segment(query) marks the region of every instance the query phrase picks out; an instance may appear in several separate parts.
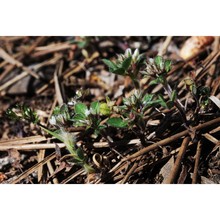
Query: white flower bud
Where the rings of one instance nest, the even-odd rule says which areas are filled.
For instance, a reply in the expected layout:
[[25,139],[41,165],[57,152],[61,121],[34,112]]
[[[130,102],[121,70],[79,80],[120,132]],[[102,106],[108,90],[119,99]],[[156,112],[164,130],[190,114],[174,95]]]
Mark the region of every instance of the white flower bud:
[[132,59],[135,61],[137,61],[139,54],[139,49],[136,49],[133,54]]
[[125,55],[127,57],[128,57],[132,55],[132,52],[130,48],[128,48],[127,50],[126,48]]

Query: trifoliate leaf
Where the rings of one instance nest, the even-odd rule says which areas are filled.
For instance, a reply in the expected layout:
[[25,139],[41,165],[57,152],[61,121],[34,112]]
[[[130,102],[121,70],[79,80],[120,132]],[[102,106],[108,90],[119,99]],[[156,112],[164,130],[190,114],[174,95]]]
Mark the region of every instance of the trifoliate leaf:
[[77,114],[81,114],[86,116],[86,111],[87,113],[88,109],[86,105],[82,103],[77,103],[75,106],[75,113]]

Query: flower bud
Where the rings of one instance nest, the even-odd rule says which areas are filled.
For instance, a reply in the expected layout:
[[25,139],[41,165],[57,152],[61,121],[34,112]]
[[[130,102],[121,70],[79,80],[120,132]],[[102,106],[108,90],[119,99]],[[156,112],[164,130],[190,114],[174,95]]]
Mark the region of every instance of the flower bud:
[[133,61],[136,62],[138,58],[139,54],[139,49],[136,49],[133,54],[132,57]]
[[126,48],[125,55],[127,57],[132,56],[132,52],[130,48],[128,48],[127,50]]

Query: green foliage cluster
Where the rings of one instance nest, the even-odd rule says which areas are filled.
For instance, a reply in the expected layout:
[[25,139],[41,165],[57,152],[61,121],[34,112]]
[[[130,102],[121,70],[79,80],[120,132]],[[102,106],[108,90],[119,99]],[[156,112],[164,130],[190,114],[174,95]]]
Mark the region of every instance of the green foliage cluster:
[[[118,105],[108,97],[103,101],[95,101],[87,105],[83,102],[84,93],[80,90],[76,92],[76,96],[68,103],[55,108],[49,123],[57,129],[52,131],[40,124],[36,113],[28,107],[20,105],[15,109],[10,109],[6,112],[10,118],[17,120],[23,119],[38,124],[41,128],[61,141],[65,144],[70,153],[73,157],[76,164],[83,166],[88,173],[95,172],[93,168],[87,164],[87,158],[81,147],[76,147],[76,139],[73,134],[67,131],[69,127],[84,127],[86,132],[91,133],[93,138],[95,138],[108,132],[108,128],[112,127],[116,129],[125,129],[132,131],[140,137],[140,140],[144,142],[144,133],[146,130],[147,124],[145,117],[149,108],[156,107],[170,108],[174,106],[183,114],[185,110],[178,99],[176,90],[172,90],[167,81],[167,74],[172,68],[172,62],[160,56],[157,56],[153,59],[146,59],[144,55],[139,53],[138,48],[132,53],[131,49],[127,49],[124,54],[118,55],[116,60],[112,61],[104,58],[103,61],[108,67],[110,72],[121,75],[130,77],[134,84],[135,88],[130,97],[123,97],[123,101],[121,105]],[[162,84],[165,91],[168,95],[169,99],[165,99],[163,94],[159,93],[155,94],[149,94],[142,90],[138,80],[144,77],[151,77],[152,79],[150,85]],[[189,90],[199,101],[200,105],[207,105],[209,94],[208,88],[197,88],[193,81],[189,79],[185,81],[186,86]]]

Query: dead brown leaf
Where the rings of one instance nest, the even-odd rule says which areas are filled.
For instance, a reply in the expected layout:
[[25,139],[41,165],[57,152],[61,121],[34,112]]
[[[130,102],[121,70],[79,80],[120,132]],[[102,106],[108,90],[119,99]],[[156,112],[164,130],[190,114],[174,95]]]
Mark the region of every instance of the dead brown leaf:
[[212,44],[214,40],[214,37],[212,36],[193,36],[189,38],[188,38],[182,47],[180,51],[180,56],[184,59],[186,60],[187,59],[190,57],[191,57],[198,53],[199,51],[203,49],[207,46]]

